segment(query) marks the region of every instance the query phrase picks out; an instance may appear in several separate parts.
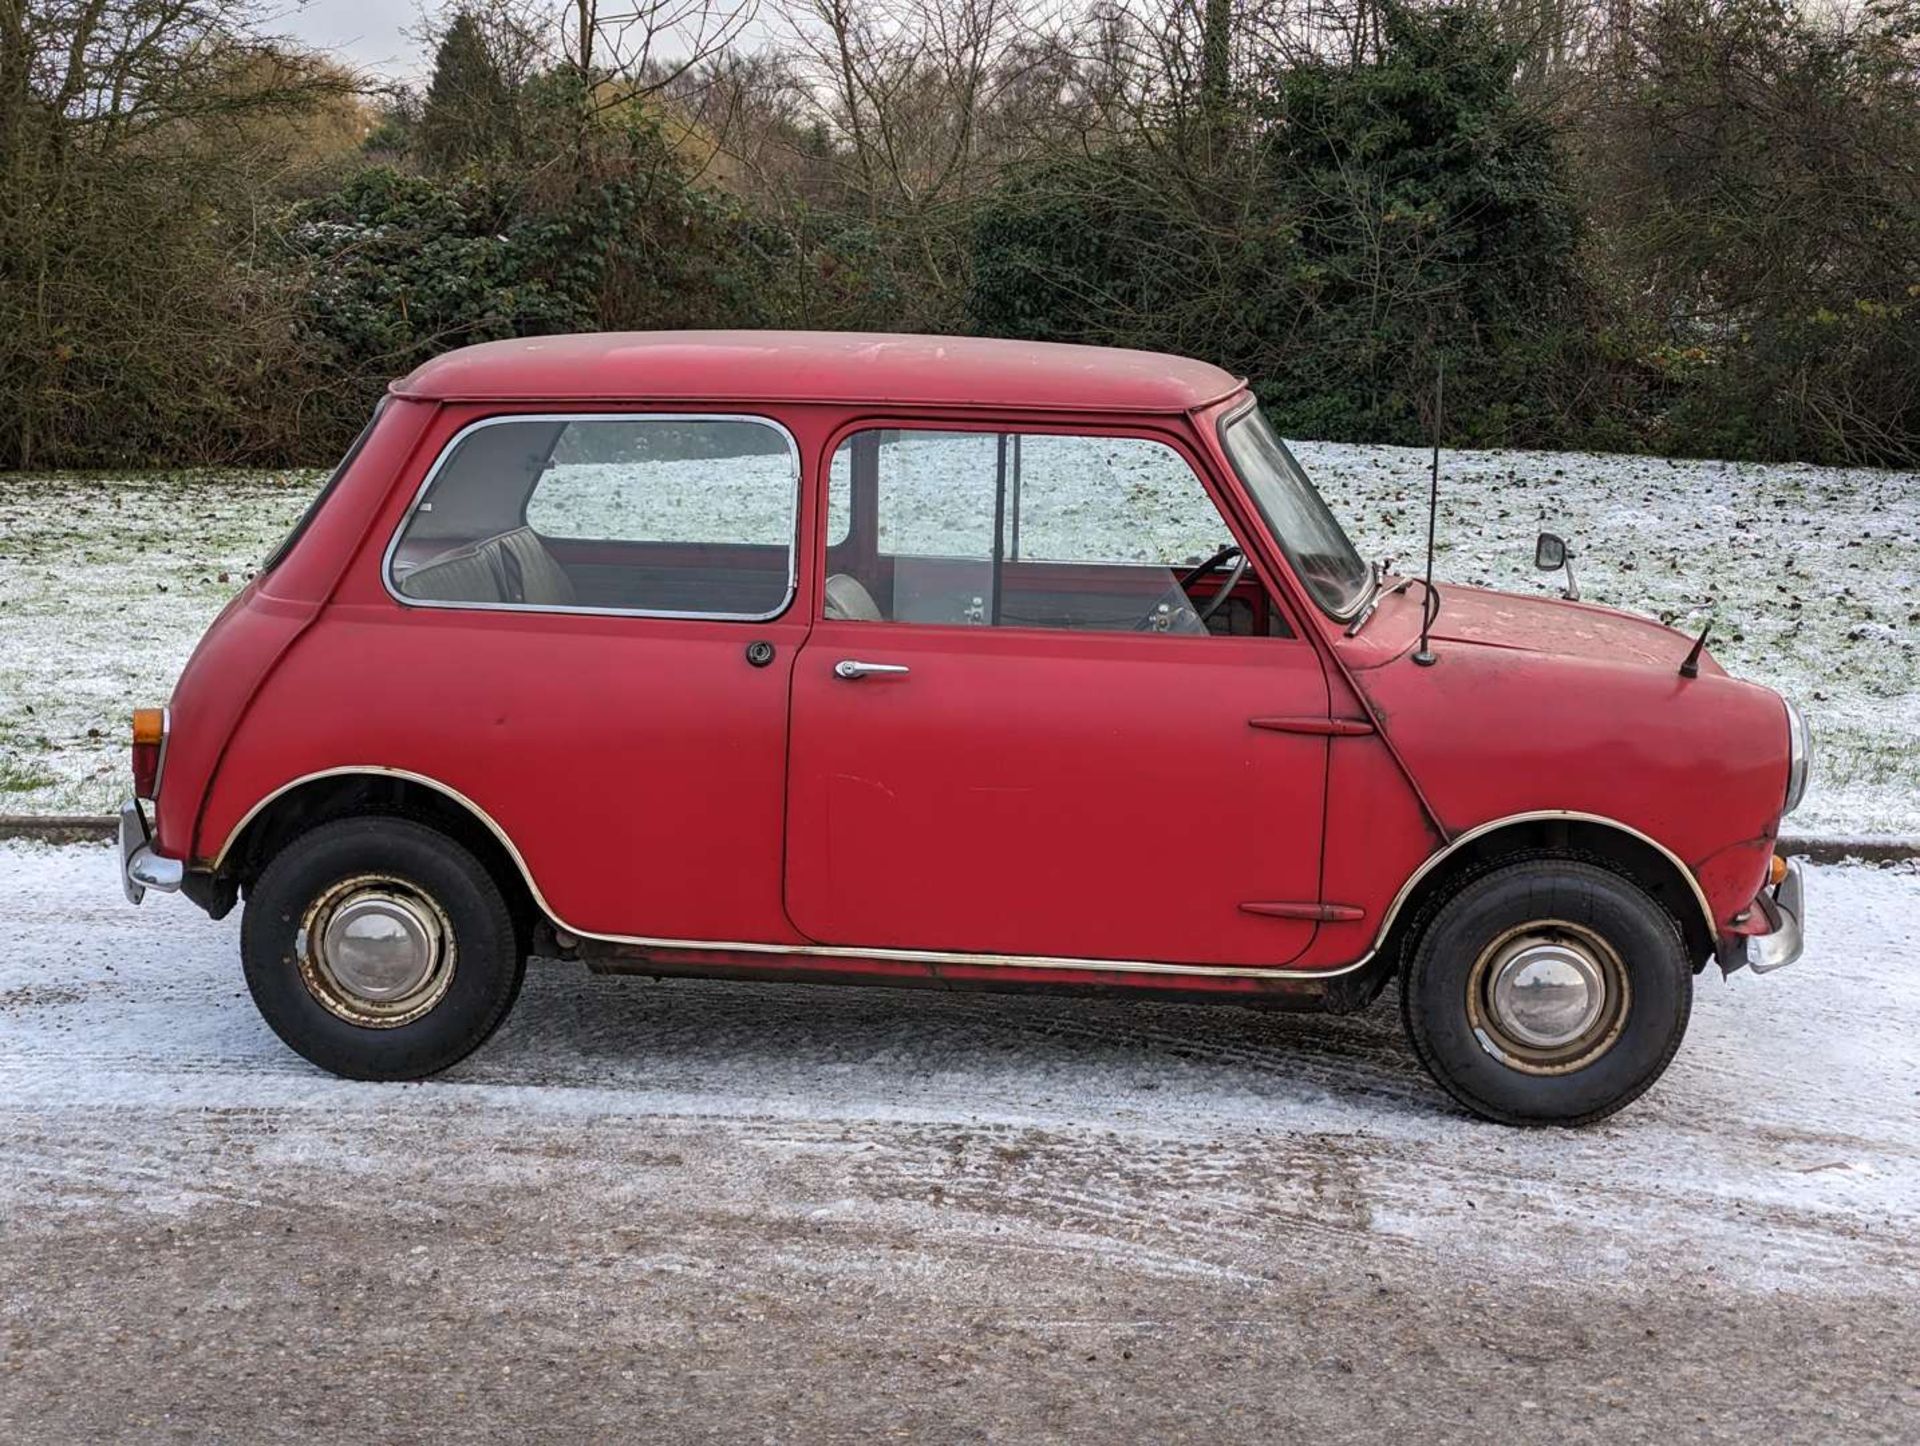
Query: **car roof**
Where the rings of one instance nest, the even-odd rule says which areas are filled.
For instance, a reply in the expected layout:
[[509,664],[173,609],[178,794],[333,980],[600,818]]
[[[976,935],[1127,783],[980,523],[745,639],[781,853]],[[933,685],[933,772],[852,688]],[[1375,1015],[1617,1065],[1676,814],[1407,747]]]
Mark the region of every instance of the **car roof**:
[[390,385],[402,397],[442,401],[773,401],[1178,413],[1204,406],[1240,391],[1245,383],[1217,367],[1187,358],[1136,350],[981,338],[898,334],[770,331],[663,331],[556,335],[484,343],[445,353]]

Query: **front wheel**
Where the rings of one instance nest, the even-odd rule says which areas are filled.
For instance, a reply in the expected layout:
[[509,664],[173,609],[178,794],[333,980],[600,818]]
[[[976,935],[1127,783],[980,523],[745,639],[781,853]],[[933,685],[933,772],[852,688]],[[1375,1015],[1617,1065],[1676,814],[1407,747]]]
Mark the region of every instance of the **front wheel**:
[[241,938],[246,983],[264,1019],[283,1041],[314,1064],[351,1079],[387,1080],[421,1078],[449,1067],[483,1043],[498,1026],[518,994],[525,963],[509,908],[493,878],[472,854],[442,833],[412,821],[362,816],[324,824],[293,840],[272,859],[248,893]]
[[1509,1124],[1581,1124],[1604,1118],[1633,1101],[1662,1074],[1680,1045],[1690,1013],[1692,972],[1672,916],[1631,881],[1595,865],[1565,860],[1532,860],[1498,868],[1469,884],[1429,916],[1402,968],[1400,1005],[1414,1051],[1438,1083],[1459,1102],[1482,1117]]

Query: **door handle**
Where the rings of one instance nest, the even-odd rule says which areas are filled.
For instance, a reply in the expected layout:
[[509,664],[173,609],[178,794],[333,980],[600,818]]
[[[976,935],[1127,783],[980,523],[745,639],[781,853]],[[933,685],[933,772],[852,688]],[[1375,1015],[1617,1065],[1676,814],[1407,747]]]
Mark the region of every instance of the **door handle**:
[[904,665],[860,661],[845,658],[834,665],[834,672],[837,677],[847,680],[856,680],[873,675],[902,676],[909,674],[909,668]]

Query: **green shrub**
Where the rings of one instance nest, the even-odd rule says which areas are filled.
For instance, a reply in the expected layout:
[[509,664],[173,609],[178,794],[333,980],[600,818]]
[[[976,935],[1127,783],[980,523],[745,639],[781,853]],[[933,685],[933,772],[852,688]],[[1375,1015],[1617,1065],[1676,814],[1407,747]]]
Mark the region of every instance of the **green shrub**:
[[1230,132],[1214,117],[1192,131],[1048,162],[1007,177],[983,209],[975,228],[971,323],[988,334],[1119,343],[1202,355],[1251,378],[1285,430],[1318,437],[1403,442],[1423,439],[1435,366],[1446,365],[1450,436],[1486,443],[1558,441],[1576,424],[1578,375],[1592,360],[1590,298],[1579,276],[1580,211],[1550,126],[1519,104],[1512,83],[1517,55],[1478,14],[1460,9],[1421,13],[1389,9],[1382,55],[1366,65],[1311,61],[1271,70],[1241,102]]

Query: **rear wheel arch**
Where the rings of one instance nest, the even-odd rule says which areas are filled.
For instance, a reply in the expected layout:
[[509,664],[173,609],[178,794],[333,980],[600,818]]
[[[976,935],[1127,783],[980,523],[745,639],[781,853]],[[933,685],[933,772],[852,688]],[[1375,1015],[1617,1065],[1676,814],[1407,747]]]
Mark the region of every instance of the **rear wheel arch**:
[[1396,963],[1416,944],[1421,927],[1444,902],[1486,872],[1523,859],[1561,859],[1598,865],[1626,878],[1653,899],[1672,917],[1696,972],[1714,956],[1714,933],[1707,905],[1696,881],[1676,857],[1642,834],[1614,821],[1586,815],[1529,815],[1497,822],[1459,836],[1448,850],[1430,860],[1404,885],[1379,952]]
[[291,842],[321,825],[350,817],[402,817],[434,829],[468,850],[493,879],[513,915],[523,944],[530,943],[534,927],[546,916],[522,859],[504,832],[476,804],[445,785],[421,775],[377,768],[343,768],[294,780],[255,804],[224,843],[211,871],[218,887],[228,891],[249,890],[273,858]]

